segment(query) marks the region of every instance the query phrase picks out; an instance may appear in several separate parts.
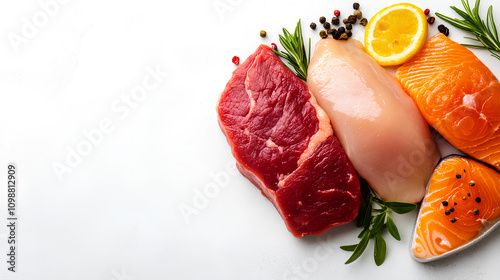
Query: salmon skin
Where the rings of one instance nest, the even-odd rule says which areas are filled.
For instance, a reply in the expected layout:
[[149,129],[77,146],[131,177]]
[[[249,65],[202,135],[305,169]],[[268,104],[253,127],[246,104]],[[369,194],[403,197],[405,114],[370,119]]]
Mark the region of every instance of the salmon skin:
[[442,160],[433,173],[417,219],[411,245],[411,251],[414,258],[419,261],[426,262],[447,256],[457,252],[461,249],[473,245],[478,238],[492,232],[498,224],[500,216],[500,174],[489,166],[467,157],[452,155]]
[[468,49],[452,41],[442,34],[438,33],[429,39],[420,52],[396,71],[396,76],[400,81],[409,95],[414,99],[427,122],[432,126],[449,142],[458,149],[469,155],[492,165],[500,170],[500,83],[490,70]]

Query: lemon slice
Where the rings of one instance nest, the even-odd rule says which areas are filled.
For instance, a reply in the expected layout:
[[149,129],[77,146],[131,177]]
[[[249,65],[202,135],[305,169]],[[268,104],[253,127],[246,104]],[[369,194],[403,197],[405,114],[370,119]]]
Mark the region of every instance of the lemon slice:
[[428,33],[428,27],[426,17],[422,10],[418,7],[414,5],[406,3],[402,3],[393,5],[383,9],[374,15],[369,22],[365,30],[365,49],[379,64],[385,66],[402,64],[420,51],[426,41]]

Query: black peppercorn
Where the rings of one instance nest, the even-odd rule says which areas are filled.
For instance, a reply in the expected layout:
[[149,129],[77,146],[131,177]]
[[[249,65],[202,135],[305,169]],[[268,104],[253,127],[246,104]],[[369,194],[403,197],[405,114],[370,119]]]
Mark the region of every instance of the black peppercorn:
[[343,21],[344,25],[345,24],[349,23],[348,19],[344,18]]
[[346,33],[348,37],[351,37],[352,35],[352,31],[351,30],[347,30]]
[[316,29],[316,23],[313,22],[310,24],[310,28],[314,30]]
[[356,2],[354,3],[353,4],[353,8],[354,10],[358,10],[360,5],[360,4]]
[[456,218],[452,218],[450,221],[453,223],[454,223],[458,220]]
[[345,29],[350,30],[352,30],[352,24],[351,23],[347,23],[345,26]]
[[442,33],[446,36],[450,35],[449,34],[449,29],[442,24],[438,26],[438,31]]
[[340,22],[338,17],[333,17],[331,21],[332,24],[335,25],[339,25]]
[[332,33],[332,37],[337,40],[340,38],[341,34],[338,30],[334,30]]
[[330,29],[330,23],[329,22],[325,22],[324,21],[323,26],[326,30]]
[[320,23],[323,24],[326,20],[327,19],[323,16],[319,18]]
[[339,27],[338,30],[340,34],[346,33],[345,32],[345,28],[343,27]]
[[357,17],[354,15],[350,15],[348,18],[348,22],[353,24],[357,22]]
[[448,206],[448,202],[446,201],[442,201],[442,205],[444,206]]
[[445,215],[450,215],[451,211],[450,213],[450,210],[446,210],[445,213]]
[[472,179],[469,183],[470,186],[475,186],[475,183]]
[[452,207],[448,210],[450,210],[450,212],[454,212],[455,208],[454,210],[454,207]]
[[475,200],[478,204],[479,203],[481,202],[481,198],[480,197],[476,197]]
[[327,30],[327,34],[332,34],[335,29],[330,28],[330,29]]
[[427,21],[429,24],[433,24],[435,22],[435,18],[433,17],[429,17],[427,20]]
[[459,179],[461,178],[461,174],[456,174],[456,178]]

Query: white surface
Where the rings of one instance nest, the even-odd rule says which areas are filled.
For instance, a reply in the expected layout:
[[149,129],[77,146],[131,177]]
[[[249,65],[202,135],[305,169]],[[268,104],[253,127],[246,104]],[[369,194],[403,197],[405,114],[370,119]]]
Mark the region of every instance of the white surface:
[[[216,121],[215,103],[234,69],[231,59],[236,54],[243,60],[256,49],[258,44],[276,42],[282,27],[293,29],[298,19],[302,17],[304,34],[315,42],[319,37],[306,26],[320,16],[331,17],[333,10],[338,9],[345,15],[352,11],[352,1],[253,1],[231,0],[187,1],[89,1],[73,0],[59,6],[43,26],[32,32],[16,53],[8,38],[11,33],[21,34],[26,18],[30,21],[44,11],[38,1],[3,1],[0,5],[0,89],[2,97],[0,104],[0,173],[2,187],[0,193],[0,278],[11,280],[114,279],[441,279],[497,279],[500,274],[497,257],[500,250],[500,231],[496,231],[472,249],[440,262],[421,264],[412,260],[407,250],[416,213],[394,217],[402,235],[402,242],[397,242],[387,235],[388,251],[385,263],[379,268],[374,264],[371,243],[367,253],[352,265],[343,265],[349,254],[338,247],[355,242],[359,230],[352,225],[337,227],[320,236],[296,239],[286,229],[276,210],[249,181],[234,172],[234,160]],[[8,272],[6,261],[6,171],[8,161],[18,164],[18,273]],[[112,126],[80,161],[72,159],[70,170],[59,180],[53,169],[54,163],[67,164],[68,151],[88,143],[83,132],[97,129],[103,120]],[[127,115],[124,101],[148,76],[148,69],[158,68],[170,75],[157,78],[161,83],[147,92],[142,101],[134,102]],[[451,15],[450,3],[460,6],[460,1],[415,1],[418,6]],[[368,18],[381,8],[397,1],[359,1],[364,15]],[[500,76],[500,62],[490,57],[487,51],[474,51],[495,73]],[[179,209],[182,205],[194,207],[198,213],[186,222]],[[450,38],[464,43],[463,34],[450,26]],[[194,205],[193,201],[206,192],[212,196],[202,205]],[[363,27],[355,26],[354,38],[363,39]],[[429,31],[433,35],[441,22],[438,18]],[[268,32],[268,38],[260,39],[259,32],[262,28]],[[500,6],[496,6],[495,17],[500,24]],[[482,1],[483,10],[495,0]],[[215,178],[224,178],[228,181],[218,182]],[[213,189],[217,183],[225,188]]]

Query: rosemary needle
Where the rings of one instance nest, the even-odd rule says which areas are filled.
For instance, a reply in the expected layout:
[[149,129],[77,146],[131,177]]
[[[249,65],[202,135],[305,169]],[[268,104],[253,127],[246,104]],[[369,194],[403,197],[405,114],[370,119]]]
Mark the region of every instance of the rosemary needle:
[[294,72],[299,78],[305,81],[307,80],[307,71],[310,60],[311,48],[311,39],[309,39],[309,55],[306,54],[306,52],[303,39],[300,18],[293,34],[290,33],[287,29],[283,28],[283,35],[279,35],[279,40],[285,51],[278,52],[275,48],[274,52],[279,56],[283,58],[292,66],[294,70],[293,70],[285,64],[288,68]]
[[482,45],[466,44],[461,44],[466,47],[489,50],[492,56],[500,60],[500,42],[497,29],[493,17],[493,8],[491,5],[488,9],[485,22],[479,15],[479,10],[480,0],[476,1],[473,9],[472,10],[468,1],[469,0],[462,0],[462,3],[464,10],[459,9],[454,6],[450,6],[457,14],[463,18],[463,19],[452,18],[436,12],[437,16],[450,24],[475,36],[475,38],[471,37],[464,37],[480,43]]

